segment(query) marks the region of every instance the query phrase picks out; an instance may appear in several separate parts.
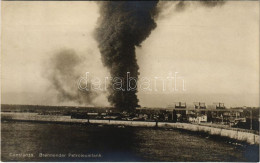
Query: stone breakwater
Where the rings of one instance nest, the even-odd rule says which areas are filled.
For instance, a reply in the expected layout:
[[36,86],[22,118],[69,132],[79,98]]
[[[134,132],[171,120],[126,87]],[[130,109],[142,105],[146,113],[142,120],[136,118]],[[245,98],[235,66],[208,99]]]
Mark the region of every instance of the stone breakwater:
[[129,126],[152,127],[168,128],[172,128],[181,129],[189,131],[201,132],[206,133],[210,135],[214,135],[226,137],[237,140],[249,143],[250,144],[255,144],[259,145],[260,140],[260,136],[255,134],[236,130],[234,129],[226,129],[204,126],[194,124],[184,123],[179,123],[159,122],[155,122],[137,121],[133,121],[111,120],[105,120],[83,119],[73,119],[69,116],[51,115],[40,115],[37,113],[19,113],[5,112],[1,112],[1,119],[3,120],[26,121],[39,122],[43,122],[66,123],[86,123],[93,124],[108,125]]

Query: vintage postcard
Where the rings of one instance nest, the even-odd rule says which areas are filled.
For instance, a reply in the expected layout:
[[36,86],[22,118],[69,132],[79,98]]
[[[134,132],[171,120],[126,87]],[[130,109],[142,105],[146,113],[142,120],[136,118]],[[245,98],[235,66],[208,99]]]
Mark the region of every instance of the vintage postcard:
[[145,1],[70,1],[6,0],[1,2],[1,162],[156,162],[259,162],[259,123],[260,119],[259,112],[259,1],[206,0],[196,1],[167,1],[163,0]]

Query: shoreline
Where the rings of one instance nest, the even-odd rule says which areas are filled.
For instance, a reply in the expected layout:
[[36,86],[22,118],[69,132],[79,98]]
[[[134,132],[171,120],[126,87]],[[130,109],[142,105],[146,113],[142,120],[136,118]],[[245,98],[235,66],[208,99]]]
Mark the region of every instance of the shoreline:
[[73,119],[69,116],[55,115],[40,115],[37,113],[23,113],[5,112],[1,112],[1,121],[19,121],[28,122],[51,123],[74,124],[82,124],[105,125],[122,126],[143,127],[152,127],[161,128],[178,129],[195,132],[204,133],[213,136],[218,136],[227,138],[247,143],[253,145],[259,145],[260,140],[260,136],[255,134],[236,130],[234,129],[228,129],[220,128],[205,126],[197,124],[183,123],[160,122],[137,121],[112,120],[106,120],[84,119]]

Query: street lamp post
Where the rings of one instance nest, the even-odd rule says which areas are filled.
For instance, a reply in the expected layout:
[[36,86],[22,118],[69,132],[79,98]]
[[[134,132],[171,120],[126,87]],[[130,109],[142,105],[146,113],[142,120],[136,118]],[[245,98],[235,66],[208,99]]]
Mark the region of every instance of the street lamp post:
[[250,110],[250,128],[252,131],[252,110]]

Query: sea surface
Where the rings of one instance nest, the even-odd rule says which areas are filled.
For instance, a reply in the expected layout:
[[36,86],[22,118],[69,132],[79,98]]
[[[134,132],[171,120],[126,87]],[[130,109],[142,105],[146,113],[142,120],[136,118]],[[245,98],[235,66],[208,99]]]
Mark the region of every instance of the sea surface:
[[4,161],[259,161],[259,146],[252,146],[235,142],[197,133],[168,129],[131,127],[117,126],[93,126],[64,124],[19,122],[9,122],[1,122],[1,160]]

